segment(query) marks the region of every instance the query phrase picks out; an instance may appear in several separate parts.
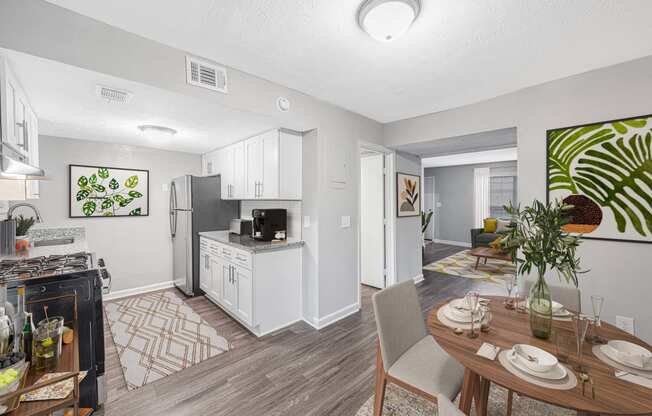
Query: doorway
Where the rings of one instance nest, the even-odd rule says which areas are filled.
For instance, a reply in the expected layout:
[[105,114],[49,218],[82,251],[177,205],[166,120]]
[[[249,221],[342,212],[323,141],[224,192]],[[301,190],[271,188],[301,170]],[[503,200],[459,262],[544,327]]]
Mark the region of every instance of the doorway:
[[437,213],[436,212],[436,204],[435,197],[436,199],[435,186],[435,176],[424,176],[424,212],[427,213],[432,210],[433,215],[429,224],[425,231],[424,239],[431,241],[434,241],[436,237],[436,231],[435,222]]

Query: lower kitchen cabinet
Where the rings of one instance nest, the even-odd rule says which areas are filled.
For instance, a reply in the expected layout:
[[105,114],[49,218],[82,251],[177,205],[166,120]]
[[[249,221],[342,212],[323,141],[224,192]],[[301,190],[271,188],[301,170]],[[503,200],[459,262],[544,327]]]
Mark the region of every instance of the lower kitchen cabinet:
[[262,336],[293,323],[301,319],[301,247],[252,252],[212,240],[206,237],[201,237],[200,241],[200,287],[205,293],[206,297],[257,336]]

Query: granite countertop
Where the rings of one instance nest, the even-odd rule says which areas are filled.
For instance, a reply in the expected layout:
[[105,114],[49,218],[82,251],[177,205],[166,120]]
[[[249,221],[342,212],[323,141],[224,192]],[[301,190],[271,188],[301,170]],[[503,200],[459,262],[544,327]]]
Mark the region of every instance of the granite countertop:
[[74,242],[70,244],[53,245],[53,246],[30,247],[29,251],[22,253],[18,253],[14,256],[0,256],[0,260],[41,257],[43,256],[71,254],[81,252],[88,252],[88,246],[84,227],[49,227],[40,226],[30,229],[28,235],[32,246],[36,240],[37,241],[67,238],[74,238]]
[[281,241],[263,241],[255,240],[248,236],[242,236],[229,233],[229,231],[210,231],[208,232],[199,232],[199,235],[221,243],[230,245],[253,253],[266,251],[290,249],[303,246],[304,241],[295,239],[289,239]]

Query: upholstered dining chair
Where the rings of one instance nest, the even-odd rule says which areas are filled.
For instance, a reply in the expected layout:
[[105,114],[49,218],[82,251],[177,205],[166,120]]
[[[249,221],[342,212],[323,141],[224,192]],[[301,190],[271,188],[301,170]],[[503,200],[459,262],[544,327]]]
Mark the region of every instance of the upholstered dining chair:
[[[551,295],[551,299],[562,304],[565,308],[575,312],[581,312],[581,302],[579,289],[573,286],[567,285],[549,285]],[[513,391],[509,390],[508,394],[506,410],[506,416],[512,416],[513,396]],[[524,290],[525,296],[528,296],[530,289],[535,282],[532,280],[526,280],[524,283]]]
[[438,416],[467,416],[463,412],[456,407],[454,403],[449,400],[449,398],[443,395],[439,394],[437,397],[438,412]]
[[376,384],[374,406],[374,416],[381,416],[382,412],[387,382],[396,384],[411,392],[436,403],[438,393],[453,400],[460,390],[463,379],[463,366],[447,354],[427,331],[414,282],[410,280],[390,287],[374,294],[372,300],[378,334],[376,369]]

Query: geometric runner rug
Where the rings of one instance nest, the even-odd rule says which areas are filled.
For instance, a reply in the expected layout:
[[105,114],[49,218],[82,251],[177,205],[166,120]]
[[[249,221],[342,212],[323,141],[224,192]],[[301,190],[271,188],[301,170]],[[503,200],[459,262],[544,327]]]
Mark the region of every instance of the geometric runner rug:
[[132,390],[199,363],[229,350],[230,346],[229,342],[179,298],[173,291],[162,291],[105,303],[106,316],[116,346],[128,390]]
[[474,279],[480,279],[485,281],[503,286],[505,280],[513,278],[516,272],[516,269],[513,263],[501,260],[493,259],[487,259],[486,265],[482,259],[479,263],[476,271],[475,267],[477,258],[469,254],[469,250],[465,250],[427,265],[423,267],[423,269],[437,272],[459,277],[464,277]]

